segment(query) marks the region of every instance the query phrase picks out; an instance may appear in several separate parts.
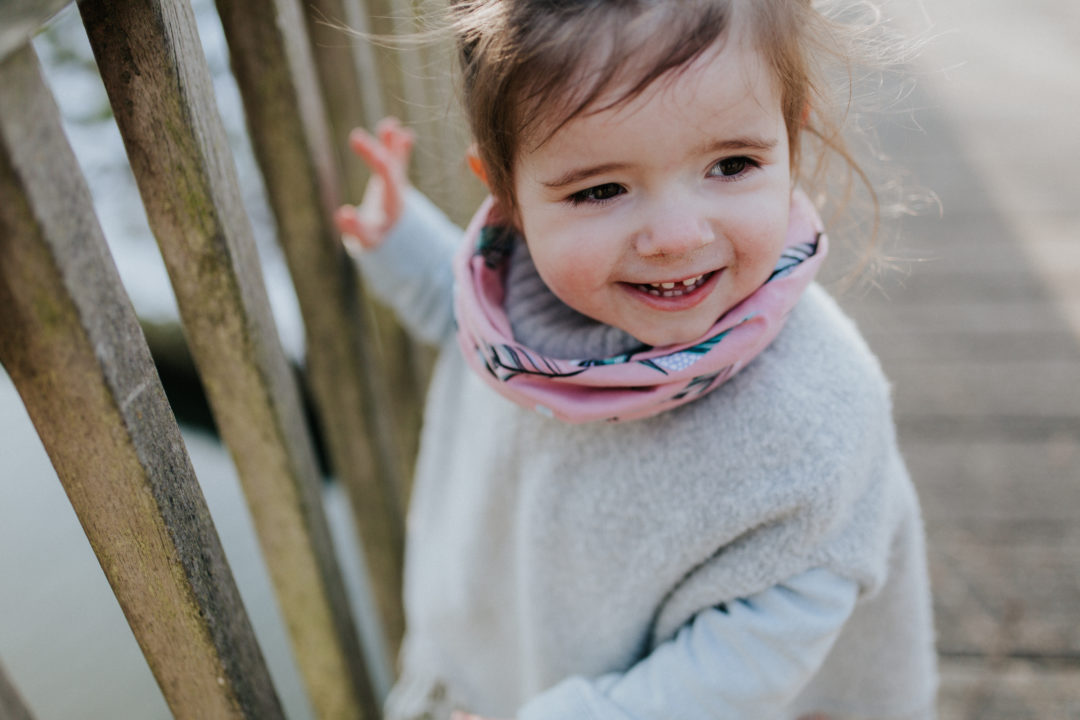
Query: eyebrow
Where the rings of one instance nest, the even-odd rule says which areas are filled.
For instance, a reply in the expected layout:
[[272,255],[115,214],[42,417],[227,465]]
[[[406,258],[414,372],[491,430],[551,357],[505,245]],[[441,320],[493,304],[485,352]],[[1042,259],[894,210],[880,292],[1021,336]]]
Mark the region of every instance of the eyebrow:
[[751,136],[746,136],[721,140],[705,142],[696,148],[696,153],[705,154],[719,152],[728,152],[736,150],[752,150],[762,152],[767,152],[773,150],[779,142],[779,138],[762,138]]
[[595,176],[624,169],[629,166],[627,163],[604,163],[596,165],[572,169],[553,180],[541,183],[546,187],[552,189],[559,189],[576,184]]
[[[748,136],[721,140],[708,141],[694,148],[693,154],[705,154],[731,152],[737,150],[751,150],[761,152],[768,152],[774,149],[779,142],[777,138],[766,139]],[[559,189],[580,183],[595,176],[628,168],[628,163],[612,162],[572,169],[560,176],[550,181],[543,181],[542,185],[550,189]]]

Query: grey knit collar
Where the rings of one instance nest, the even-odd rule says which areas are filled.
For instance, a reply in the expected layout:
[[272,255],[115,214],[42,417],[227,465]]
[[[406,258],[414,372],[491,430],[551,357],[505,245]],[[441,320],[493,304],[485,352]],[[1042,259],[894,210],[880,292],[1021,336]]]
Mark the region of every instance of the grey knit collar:
[[540,277],[525,242],[519,236],[514,242],[510,254],[505,285],[505,309],[515,338],[522,344],[552,358],[571,359],[615,356],[642,348],[643,344],[624,331],[589,318],[568,306],[552,293]]

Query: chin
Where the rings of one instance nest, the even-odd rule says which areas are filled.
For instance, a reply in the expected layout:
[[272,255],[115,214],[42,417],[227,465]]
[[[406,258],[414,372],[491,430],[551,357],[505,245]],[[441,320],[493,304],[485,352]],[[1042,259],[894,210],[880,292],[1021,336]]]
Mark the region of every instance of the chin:
[[638,340],[647,345],[655,347],[662,347],[686,344],[696,342],[715,324],[711,322],[700,328],[693,327],[677,330],[668,330],[664,332],[635,334],[631,331],[627,331]]

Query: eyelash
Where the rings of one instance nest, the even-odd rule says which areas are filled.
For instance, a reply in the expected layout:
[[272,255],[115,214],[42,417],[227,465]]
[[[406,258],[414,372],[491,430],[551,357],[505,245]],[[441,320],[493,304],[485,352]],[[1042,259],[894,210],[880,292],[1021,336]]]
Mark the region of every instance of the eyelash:
[[[744,156],[736,156],[734,157],[724,158],[713,164],[707,174],[708,177],[715,177],[725,181],[734,181],[740,178],[749,171],[760,167],[760,163],[751,158]],[[735,174],[727,175],[719,172],[713,175],[713,170],[718,170],[723,164],[731,162],[741,162],[742,166]]]
[[[760,167],[760,163],[748,157],[742,156],[721,159],[712,165],[705,177],[715,177],[727,182],[736,181],[749,171]],[[605,183],[570,194],[566,199],[567,203],[574,206],[586,204],[593,205],[604,205],[625,192],[625,188],[616,183]],[[743,166],[736,172],[729,175],[718,172],[714,175],[712,170],[718,170],[724,163],[741,162]],[[598,198],[593,196],[601,189],[616,189],[615,193],[607,197]]]
[[[587,188],[572,194],[566,199],[569,204],[576,206],[584,204],[599,205],[603,205],[624,193],[625,189],[620,185],[616,183],[603,183],[603,184]],[[608,197],[600,198],[590,197],[599,189],[615,188],[618,191]]]

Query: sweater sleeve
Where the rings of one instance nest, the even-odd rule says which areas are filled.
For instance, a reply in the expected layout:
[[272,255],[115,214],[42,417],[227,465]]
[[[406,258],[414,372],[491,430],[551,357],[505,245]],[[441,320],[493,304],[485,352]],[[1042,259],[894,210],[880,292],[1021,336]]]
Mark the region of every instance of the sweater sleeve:
[[403,214],[379,247],[371,250],[350,250],[367,286],[377,298],[392,308],[406,329],[418,339],[433,344],[440,344],[453,330],[453,279],[452,260],[463,233],[429,200],[417,190],[410,188],[406,196]]
[[580,677],[570,677],[530,700],[519,712],[518,720],[738,720],[748,718],[767,720],[790,704],[824,660],[855,605],[858,584],[826,569],[813,569],[748,598],[700,612],[674,636],[624,673],[611,673],[591,680]]

